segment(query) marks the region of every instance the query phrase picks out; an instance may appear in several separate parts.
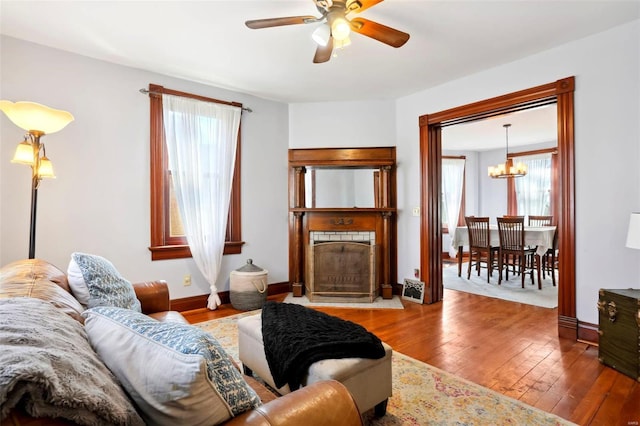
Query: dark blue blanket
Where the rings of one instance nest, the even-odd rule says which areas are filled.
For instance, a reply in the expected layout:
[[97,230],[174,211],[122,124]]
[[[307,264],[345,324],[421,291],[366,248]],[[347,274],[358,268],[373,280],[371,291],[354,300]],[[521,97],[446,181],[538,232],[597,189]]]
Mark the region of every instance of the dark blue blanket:
[[324,359],[354,358],[356,357],[378,359],[384,357],[385,351],[379,338],[360,325],[299,305],[269,301],[262,308],[262,332],[266,358],[275,384],[278,388],[288,384],[291,390],[298,389],[311,364]]

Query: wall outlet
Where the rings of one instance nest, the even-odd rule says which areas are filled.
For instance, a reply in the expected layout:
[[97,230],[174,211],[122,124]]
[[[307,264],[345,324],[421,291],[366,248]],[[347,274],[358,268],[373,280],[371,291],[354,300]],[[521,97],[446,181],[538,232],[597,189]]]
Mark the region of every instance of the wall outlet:
[[415,216],[420,216],[420,207],[414,207],[412,210],[412,215]]
[[190,286],[191,284],[191,275],[189,274],[185,274],[183,278],[183,286]]

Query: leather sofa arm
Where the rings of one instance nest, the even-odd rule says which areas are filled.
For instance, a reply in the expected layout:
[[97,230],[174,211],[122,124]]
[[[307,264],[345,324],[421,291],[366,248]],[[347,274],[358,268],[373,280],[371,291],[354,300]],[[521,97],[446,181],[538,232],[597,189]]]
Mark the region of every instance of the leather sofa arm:
[[156,280],[147,282],[133,283],[133,287],[137,297],[141,304],[142,312],[145,314],[149,314],[166,311],[170,311],[170,302],[168,286],[167,282],[163,280]]
[[355,402],[346,387],[338,381],[328,380],[311,384],[267,403],[255,409],[229,420],[225,425],[241,425],[264,426],[276,425],[281,426],[324,426],[328,425],[337,426],[361,426],[363,422]]

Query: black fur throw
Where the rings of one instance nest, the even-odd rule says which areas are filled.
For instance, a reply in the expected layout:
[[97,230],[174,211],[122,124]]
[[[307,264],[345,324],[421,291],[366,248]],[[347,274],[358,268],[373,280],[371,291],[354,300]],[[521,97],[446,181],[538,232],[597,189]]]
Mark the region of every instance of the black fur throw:
[[384,357],[385,351],[379,338],[360,325],[299,305],[269,301],[262,308],[262,332],[266,358],[276,386],[279,388],[287,384],[292,391],[298,389],[311,364],[324,359],[357,358],[378,359]]

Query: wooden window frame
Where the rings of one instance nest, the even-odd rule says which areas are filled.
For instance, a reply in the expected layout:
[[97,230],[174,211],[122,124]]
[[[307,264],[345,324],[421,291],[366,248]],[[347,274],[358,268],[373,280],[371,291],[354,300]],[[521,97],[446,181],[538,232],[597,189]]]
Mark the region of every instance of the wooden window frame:
[[[163,86],[149,84],[150,108],[150,154],[151,176],[150,206],[151,218],[151,244],[149,248],[152,260],[160,260],[193,257],[185,237],[171,237],[169,230],[169,175],[166,144],[164,142],[164,136],[162,102],[162,94],[168,94],[206,101],[242,107],[242,103],[228,102],[164,88]],[[224,254],[240,254],[244,243],[241,238],[241,133],[239,129],[238,136],[233,181],[225,241]]]

